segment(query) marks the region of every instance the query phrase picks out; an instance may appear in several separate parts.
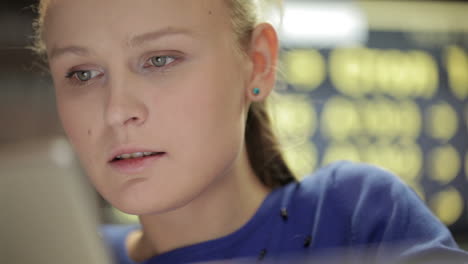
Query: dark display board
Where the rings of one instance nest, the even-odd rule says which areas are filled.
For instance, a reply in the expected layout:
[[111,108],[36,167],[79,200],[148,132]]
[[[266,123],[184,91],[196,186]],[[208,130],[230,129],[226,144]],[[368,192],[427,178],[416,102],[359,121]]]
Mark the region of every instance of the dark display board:
[[280,77],[287,83],[279,92],[279,96],[271,101],[272,115],[289,162],[298,175],[303,175],[333,161],[346,159],[374,164],[390,170],[412,186],[438,217],[454,231],[468,232],[468,48],[465,44],[427,45],[420,44],[407,34],[396,32],[371,32],[367,46],[363,47],[324,49],[304,48],[298,49],[286,48],[281,55]]

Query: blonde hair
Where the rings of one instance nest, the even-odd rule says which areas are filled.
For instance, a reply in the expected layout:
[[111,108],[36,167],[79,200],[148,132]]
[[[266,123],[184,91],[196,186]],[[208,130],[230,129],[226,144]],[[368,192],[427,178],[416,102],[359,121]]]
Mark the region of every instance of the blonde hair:
[[[290,182],[295,181],[295,177],[289,168],[280,150],[280,145],[273,131],[270,118],[267,112],[266,101],[252,103],[247,116],[245,136],[245,141],[249,160],[254,171],[261,181],[267,186],[273,188],[284,185]],[[239,43],[238,48],[244,55],[248,49],[255,26],[266,19],[266,14],[270,8],[277,8],[281,9],[281,4],[282,0],[224,0],[230,11],[232,28],[235,35],[235,40]],[[44,31],[44,22],[48,6],[52,0],[40,0],[38,11],[39,16],[33,25],[35,32],[33,49],[46,63],[46,48],[42,38]]]
[[31,48],[41,59],[43,62],[47,62],[46,49],[45,44],[43,40],[44,26],[44,21],[46,16],[47,8],[50,3],[50,0],[40,0],[37,9],[38,17],[33,23],[33,28],[34,32],[33,39],[33,44]]

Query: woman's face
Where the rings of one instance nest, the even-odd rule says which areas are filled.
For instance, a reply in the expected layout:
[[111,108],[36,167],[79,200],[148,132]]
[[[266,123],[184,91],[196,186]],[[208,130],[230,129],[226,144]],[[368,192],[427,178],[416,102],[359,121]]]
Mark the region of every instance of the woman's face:
[[45,40],[53,79],[56,91],[58,110],[65,130],[91,180],[99,192],[116,207],[128,213],[141,214],[162,212],[182,206],[195,198],[221,177],[228,175],[239,156],[242,146],[246,106],[246,86],[249,80],[250,62],[236,52],[233,32],[230,25],[228,10],[223,1],[215,0],[79,0],[57,0],[49,7],[45,24]]

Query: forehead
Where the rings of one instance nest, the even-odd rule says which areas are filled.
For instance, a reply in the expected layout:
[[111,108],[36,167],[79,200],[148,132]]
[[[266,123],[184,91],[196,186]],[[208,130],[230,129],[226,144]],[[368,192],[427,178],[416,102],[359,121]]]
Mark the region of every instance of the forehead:
[[205,35],[217,34],[221,31],[229,31],[230,27],[229,12],[224,0],[104,0],[53,0],[48,7],[44,28],[44,35],[47,47],[62,41],[92,41],[96,43],[98,39],[109,39],[127,42],[135,36],[160,29],[175,28]]

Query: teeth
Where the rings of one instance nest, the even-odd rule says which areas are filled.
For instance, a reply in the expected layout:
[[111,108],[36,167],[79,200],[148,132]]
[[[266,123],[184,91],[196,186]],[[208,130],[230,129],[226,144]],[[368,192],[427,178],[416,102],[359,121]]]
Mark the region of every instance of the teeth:
[[136,158],[143,157],[143,153],[141,152],[135,152],[137,153],[132,153],[131,156],[132,158]]
[[127,159],[131,157],[131,154],[122,154],[121,157],[123,159]]
[[157,152],[137,152],[133,153],[128,153],[120,155],[115,158],[119,159],[123,159],[138,158],[146,156],[151,156],[149,155],[157,154]]

